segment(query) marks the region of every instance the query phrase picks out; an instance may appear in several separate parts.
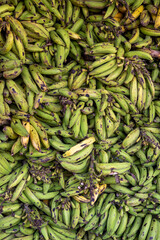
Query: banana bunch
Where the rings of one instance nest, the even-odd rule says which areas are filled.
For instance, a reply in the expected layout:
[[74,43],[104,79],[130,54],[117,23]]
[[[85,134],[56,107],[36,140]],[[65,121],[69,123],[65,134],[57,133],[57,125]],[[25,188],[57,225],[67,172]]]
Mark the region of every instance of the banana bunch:
[[57,156],[56,156],[58,161],[63,168],[69,171],[76,173],[83,173],[87,171],[90,161],[90,155],[93,149],[93,144],[91,143],[90,145],[79,151],[71,156],[66,157],[62,157],[61,154],[57,154]]
[[[11,120],[11,126],[5,126],[3,129],[4,134],[9,138],[14,140],[14,142],[11,148],[11,154],[14,155],[21,151],[22,155],[26,152],[28,147],[32,149],[29,150],[33,153],[34,149],[39,152],[41,151],[41,141],[43,145],[43,146],[48,148],[49,144],[47,136],[47,134],[40,123],[35,118],[31,118],[31,120],[32,124],[30,124],[28,117],[28,115],[23,112],[16,111],[12,110],[15,114],[13,118]],[[28,141],[30,140],[31,142]]]

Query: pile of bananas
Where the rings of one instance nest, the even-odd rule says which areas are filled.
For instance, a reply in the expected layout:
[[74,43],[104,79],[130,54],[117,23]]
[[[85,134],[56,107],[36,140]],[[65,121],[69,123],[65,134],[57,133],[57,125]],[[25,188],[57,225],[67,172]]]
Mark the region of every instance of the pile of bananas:
[[0,0],[0,7],[0,240],[63,240],[68,239],[81,240],[160,240],[160,235],[160,72],[159,68],[160,50],[160,0],[19,0]]

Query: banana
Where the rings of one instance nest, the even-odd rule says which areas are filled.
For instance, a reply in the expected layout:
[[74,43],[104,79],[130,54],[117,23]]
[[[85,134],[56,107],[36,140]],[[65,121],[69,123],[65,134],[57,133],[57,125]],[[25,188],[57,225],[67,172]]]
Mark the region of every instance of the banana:
[[127,84],[131,82],[134,76],[133,72],[133,68],[132,65],[129,65],[127,69],[127,74],[124,82]]
[[116,232],[117,237],[121,237],[123,234],[127,226],[128,220],[128,214],[126,211],[122,217],[120,224]]
[[60,36],[55,32],[57,31],[51,31],[50,34],[50,36],[53,42],[60,45],[65,47],[65,43],[64,42],[61,38],[62,37],[58,37]]
[[158,9],[157,14],[154,25],[154,28],[157,29],[160,25],[160,9]]
[[159,37],[160,35],[160,31],[155,29],[151,29],[146,27],[141,27],[140,30],[142,33],[148,36]]
[[69,54],[71,41],[70,40],[69,34],[65,29],[59,28],[58,28],[56,32],[58,33],[64,42],[66,46],[65,51],[65,61],[68,55]]
[[87,231],[91,230],[95,225],[96,227],[97,222],[98,224],[99,218],[97,215],[94,215],[90,221],[85,225],[84,230]]
[[109,213],[107,221],[107,234],[110,236],[113,234],[115,225],[116,223],[117,216],[118,212],[116,206],[114,205],[112,205],[109,210]]
[[[38,92],[40,93],[36,95],[34,103],[34,108],[39,110],[45,113],[49,114],[52,110],[51,110],[49,109],[51,108],[47,109],[45,103],[43,103],[43,99],[45,95],[45,92]],[[46,126],[50,127],[45,123],[42,124],[46,127]],[[42,113],[41,113],[42,115],[44,114]]]
[[29,89],[31,88],[26,87],[27,99],[28,106],[29,110],[29,114],[33,115],[34,109],[33,111],[34,99],[34,92]]
[[21,20],[35,20],[35,21],[40,19],[41,15],[38,13],[33,14],[31,13],[27,10],[23,12],[19,18]]
[[80,114],[80,110],[78,107],[73,113],[71,117],[70,118],[69,127],[68,125],[69,128],[73,127],[73,126],[76,122],[80,116],[81,112]]
[[15,33],[22,41],[25,47],[27,47],[28,43],[27,35],[26,34],[25,30],[20,22],[16,19],[11,16],[6,16],[6,21],[10,23],[11,27]]
[[97,215],[100,215],[101,213],[101,209],[104,202],[107,196],[106,192],[105,194],[104,192],[98,199],[96,205],[96,211]]
[[[74,163],[81,161],[85,158],[92,152],[93,148],[93,143],[90,144],[86,147],[83,149],[83,148],[79,151],[77,153],[77,151],[72,155],[67,156],[63,157],[59,154],[59,156],[57,153],[57,157],[58,161],[61,161],[59,162],[63,161],[67,162]],[[92,138],[91,141],[93,140]],[[75,147],[74,148],[75,150]]]
[[13,179],[9,182],[8,187],[10,189],[14,187],[19,184],[26,174],[27,174],[29,167],[27,163],[26,163],[21,167],[23,168],[19,169],[18,174],[18,176],[16,171],[16,175],[14,177],[14,179]]
[[56,60],[56,66],[59,68],[63,68],[64,60],[65,60],[65,56],[64,49],[65,49],[64,46],[58,45],[57,45]]
[[140,150],[142,145],[142,141],[139,141],[139,142],[131,147],[129,147],[126,151],[127,153],[131,155],[135,154],[138,150]]
[[137,78],[135,77],[134,76],[132,82],[131,80],[130,89],[130,100],[132,101],[135,106],[137,102],[137,97],[138,91],[137,86],[138,82],[137,84]]
[[24,176],[24,179],[21,180],[21,182],[19,182],[14,191],[12,196],[11,201],[14,202],[18,199],[24,188],[26,184],[26,180]]
[[1,186],[9,182],[10,178],[12,177],[12,173],[8,175],[6,175],[0,178],[0,186]]
[[5,216],[4,218],[0,219],[0,230],[4,230],[10,228],[10,226],[14,226],[20,223],[21,219],[21,217],[19,218],[14,217],[10,216]]
[[9,126],[5,126],[3,129],[4,134],[10,138],[11,139],[16,139],[18,137],[16,133],[14,133],[13,129]]
[[58,114],[56,113],[52,113],[52,116],[51,114],[50,116],[51,112],[47,110],[46,111],[48,112],[44,112],[42,109],[42,111],[38,109],[36,110],[36,114],[44,119],[47,119],[53,121],[53,122],[55,125],[56,126],[60,125],[61,123],[61,121]]
[[[141,7],[140,5],[137,9],[136,8],[132,14],[132,18],[134,21],[138,18],[141,13],[142,11],[143,13],[144,7],[142,4]],[[130,19],[127,19],[125,23],[126,26],[128,24],[132,22],[131,21]]]
[[8,161],[5,157],[4,158],[2,154],[0,160],[1,158],[1,164],[2,168],[4,168],[8,173],[8,174],[12,171],[12,167],[10,165]]
[[146,36],[146,38],[144,40],[136,42],[134,45],[137,49],[138,48],[146,47],[152,43],[152,38],[150,36]]
[[57,138],[53,136],[52,139],[49,140],[50,143],[52,147],[55,147],[53,148],[59,151],[65,151],[69,149],[71,149],[69,148],[73,145],[67,144],[62,143],[64,142],[58,141],[57,142]]
[[68,34],[71,39],[76,40],[80,40],[81,38],[81,36],[77,33],[76,33],[73,31],[69,29],[65,29],[65,30]]
[[[85,205],[87,207],[84,207],[84,205],[82,207],[82,204],[85,204],[89,203],[90,201],[90,199],[86,198],[81,195],[77,195],[72,197],[77,201],[81,203],[81,216],[82,214],[83,216],[84,212],[86,213],[87,212],[88,213],[88,205]],[[87,214],[85,214],[85,217],[86,217]],[[83,214],[82,212],[83,210]]]
[[147,176],[147,168],[146,167],[142,167],[141,169],[140,167],[140,179],[139,184],[140,186],[143,185],[146,180]]
[[157,219],[153,218],[151,222],[151,223],[148,234],[147,235],[147,240],[152,239],[156,239],[157,234],[158,230],[158,223]]
[[4,165],[0,165],[0,171],[1,177],[5,175],[10,173],[7,169],[2,166]]
[[[115,87],[106,87],[107,90],[117,93],[120,93],[125,95],[129,95],[129,90],[126,88],[122,86],[119,86]],[[119,80],[119,78],[121,82],[122,78],[121,79],[119,77],[118,81]],[[121,75],[119,76],[121,77]]]
[[91,49],[91,51],[89,51],[89,54],[93,55],[98,54],[108,54],[106,53],[110,54],[109,53],[113,54],[117,52],[116,48],[113,46],[112,45],[108,46],[103,45],[101,46],[97,46]]
[[159,238],[160,234],[159,227],[160,223],[159,225],[159,220],[157,223],[158,225],[157,236],[155,237]]
[[88,130],[88,123],[87,116],[85,114],[81,114],[81,121],[80,126],[80,130],[82,134],[83,138],[87,136]]
[[6,84],[9,91],[16,103],[20,111],[21,110],[25,112],[28,112],[28,105],[26,100],[23,96],[20,90],[16,84],[13,80],[7,80]]
[[5,85],[4,81],[2,79],[0,82],[0,89],[1,87],[0,94],[0,99],[1,103],[0,112],[1,115],[5,115],[6,111],[4,101],[3,93]]
[[111,15],[113,12],[115,8],[115,4],[116,6],[115,2],[112,2],[107,9],[107,11],[105,13],[104,17],[102,18],[107,19],[110,15],[111,17]]
[[39,92],[37,87],[35,83],[34,83],[30,74],[27,67],[25,66],[23,66],[21,75],[25,84],[26,84],[28,88],[32,90],[34,93],[38,94]]
[[105,140],[106,136],[105,125],[105,121],[104,117],[97,112],[95,118],[95,127],[97,135],[100,140]]
[[71,90],[75,90],[81,87],[86,81],[87,76],[87,72],[86,69],[82,69],[81,72],[82,70],[81,74],[80,74],[77,76],[75,78],[71,87]]
[[109,193],[105,200],[105,202],[104,202],[101,210],[101,214],[103,214],[109,209],[111,205],[111,200],[112,202],[115,198],[115,194],[114,193],[110,193],[110,195]]
[[144,97],[145,92],[144,94],[145,88],[144,90],[142,86],[139,82],[137,88],[138,86],[138,96],[137,103],[137,107],[139,111],[143,111],[142,110],[144,106],[144,104],[145,102],[143,101]]
[[72,17],[73,12],[73,8],[71,0],[70,2],[69,0],[66,4],[66,14],[65,19],[67,26],[70,22]]
[[155,94],[155,88],[152,80],[150,76],[146,75],[145,74],[145,78],[148,85],[150,91],[152,95],[153,98]]
[[117,170],[125,168],[130,168],[131,166],[131,164],[127,162],[119,163],[113,162],[115,163],[96,163],[96,167],[97,169],[106,170],[117,171],[115,170],[119,171]]
[[7,4],[3,4],[0,8],[0,14],[1,14],[8,11],[14,11],[15,9],[16,8],[12,5]]
[[64,224],[68,226],[69,228],[70,224],[71,217],[70,214],[71,216],[71,212],[70,209],[71,211],[70,207],[67,207],[67,205],[64,205],[63,209],[62,207],[62,217]]
[[136,144],[136,142],[139,137],[140,133],[140,129],[138,128],[135,129],[129,133],[125,139],[123,140],[122,145],[123,148],[127,148],[131,147],[135,142]]
[[43,145],[44,145],[44,147],[48,149],[50,145],[49,144],[48,136],[44,128],[41,124],[35,117],[31,116],[30,117],[30,122],[32,125],[36,130],[39,135],[40,139],[41,140]]
[[30,0],[29,1],[25,0],[24,2],[25,6],[30,13],[32,14],[36,14],[36,9],[32,1]]
[[148,11],[147,10],[143,10],[143,11],[140,16],[140,19],[141,25],[145,27],[149,24],[150,20],[150,16]]
[[[28,144],[29,140],[29,135],[28,136],[26,137],[21,137],[21,141],[22,145],[26,148]],[[28,133],[29,134],[31,133],[30,132],[30,123],[25,121],[22,121],[22,125],[24,126]]]
[[24,137],[28,137],[29,134],[25,128],[22,124],[20,120],[18,119],[16,119],[12,118],[11,123],[11,128],[12,128],[14,132],[23,137],[24,135]]
[[89,70],[91,70],[91,71],[96,68],[97,68],[106,63],[109,61],[110,63],[111,59],[114,59],[115,58],[115,54],[108,54],[106,55],[101,58],[100,58],[92,63],[93,64],[89,65]]
[[93,69],[89,74],[91,75],[95,75],[106,72],[106,71],[110,69],[115,65],[116,61],[115,59],[112,60],[98,67]]
[[89,23],[87,25],[86,38],[87,36],[87,42],[90,47],[94,44],[93,30],[93,25]]
[[80,215],[84,218],[86,218],[88,214],[89,209],[88,208],[88,202],[90,202],[86,200],[89,200],[84,198],[85,197],[79,196],[81,197],[77,196],[72,197],[77,200],[79,203],[80,201]]
[[39,136],[35,128],[31,125],[30,126],[30,131],[29,135],[31,142],[33,146],[37,151],[41,151],[41,146]]
[[64,156],[65,158],[70,156],[74,154],[79,151],[80,151],[84,148],[88,146],[93,143],[94,143],[95,139],[94,137],[89,137],[91,138],[86,139],[73,147],[68,151],[63,154],[63,158]]
[[75,239],[76,235],[76,232],[75,231],[70,229],[66,229],[65,233],[62,229],[55,226],[52,227],[52,228],[59,233],[63,234],[62,235],[62,236],[67,238],[68,236],[68,238]]
[[106,129],[107,136],[108,138],[112,136],[115,130],[115,126],[113,121],[106,115],[105,117]]
[[26,196],[32,203],[33,204],[38,208],[41,209],[43,208],[42,202],[38,199],[28,187],[26,187],[24,191],[24,193]]
[[136,217],[136,218],[132,226],[132,228],[128,234],[127,235],[128,238],[131,237],[136,233],[138,233],[136,232],[140,229],[142,222],[142,218],[140,217]]
[[99,155],[100,153],[100,163],[108,163],[110,158],[110,154],[103,150],[100,150]]
[[53,240],[58,239],[58,240],[61,238],[58,238],[58,237],[53,230],[48,224],[47,227],[46,225],[47,231],[48,233],[52,240],[53,238]]
[[[160,90],[158,65],[160,33],[156,28],[159,24],[159,0],[155,1],[153,6],[150,0],[142,0],[138,1],[128,0],[124,3],[115,1],[85,0],[54,1],[38,0],[21,1],[15,0],[2,0],[0,8],[0,72],[1,77],[0,86],[0,124],[3,129],[0,133],[0,187],[2,212],[0,219],[1,238],[39,239],[41,234],[45,239],[111,239],[141,239],[157,238],[158,234],[159,209],[158,204],[160,200],[158,175],[160,171],[159,128],[160,104],[158,99]],[[12,219],[11,212],[15,213],[14,219],[20,218],[20,222],[14,223],[15,233],[9,223]],[[38,220],[32,222],[29,218],[35,217],[37,211]],[[15,212],[20,206],[19,200],[23,205],[19,212]],[[11,237],[3,235],[10,233]]]
[[150,54],[146,52],[142,51],[138,50],[140,51],[136,50],[138,51],[130,51],[126,53],[125,52],[125,57],[131,58],[135,56],[137,56],[143,59],[150,60],[148,61],[153,61],[153,59],[151,55],[152,54]]
[[125,97],[121,94],[111,92],[111,94],[119,104],[122,108],[122,109],[128,113],[129,111],[129,105],[126,101],[126,97]]
[[26,60],[25,54],[25,50],[23,44],[21,40],[17,35],[13,34],[14,38],[14,40],[16,48],[18,51],[19,58],[21,59],[24,64]]
[[21,142],[21,137],[18,137],[18,138],[14,144],[13,145],[11,149],[11,154],[12,156],[19,152],[22,148],[23,146]]
[[64,161],[62,163],[62,161],[60,162],[61,166],[69,171],[76,173],[82,173],[86,171],[88,167],[89,162],[88,159],[90,158],[88,158],[84,159],[84,160],[77,163],[73,163]]
[[139,36],[140,32],[139,28],[137,28],[133,30],[132,35],[129,41],[132,45],[133,44],[136,43]]
[[80,88],[74,91],[74,93],[78,94],[80,96],[85,96],[90,98],[91,99],[100,99],[101,97],[101,93],[99,91],[87,88]]
[[155,106],[153,102],[152,102],[149,108],[149,119],[150,123],[154,121],[155,115]]
[[97,229],[95,231],[96,234],[98,234],[102,235],[106,227],[106,225],[108,214],[108,209],[102,216],[101,214],[99,225]]
[[49,34],[47,30],[40,24],[28,21],[21,21],[22,25],[29,30],[32,31],[40,37],[45,39],[49,38]]
[[11,31],[9,26],[11,25],[8,26],[7,24],[7,32],[6,30],[7,37],[6,41],[3,46],[4,47],[0,48],[0,54],[4,55],[5,54],[7,53],[12,49],[13,45],[13,38],[14,40],[13,35],[12,31]]
[[22,68],[18,67],[11,70],[8,70],[3,72],[3,77],[8,80],[8,79],[12,80],[10,79],[15,79],[16,78],[21,74],[22,70]]
[[45,194],[41,193],[43,192],[33,190],[32,192],[35,196],[36,197],[40,200],[51,199],[55,197],[58,193],[59,192],[49,192]]
[[29,69],[32,76],[34,80],[38,86],[41,90],[42,91],[47,91],[48,89],[48,88],[43,76],[42,75],[37,69],[34,65],[30,65]]

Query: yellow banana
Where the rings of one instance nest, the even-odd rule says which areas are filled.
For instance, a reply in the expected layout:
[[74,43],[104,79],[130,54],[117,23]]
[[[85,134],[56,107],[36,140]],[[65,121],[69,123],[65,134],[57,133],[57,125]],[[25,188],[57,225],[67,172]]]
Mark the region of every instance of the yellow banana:
[[72,197],[74,198],[74,199],[79,202],[84,203],[88,203],[92,200],[85,198],[87,197],[85,197],[81,195],[77,195]]
[[160,26],[160,7],[159,7],[155,21],[154,28],[158,29]]
[[129,41],[131,44],[135,43],[137,40],[139,36],[140,32],[139,28],[134,28],[136,29],[133,29],[132,35]]
[[64,153],[63,156],[64,157],[68,157],[79,151],[80,151],[84,148],[95,142],[95,138],[93,137],[89,137],[91,138],[88,138],[78,144],[74,146],[69,150]]
[[30,126],[30,134],[29,134],[31,142],[33,146],[37,151],[41,151],[41,145],[39,136],[35,128],[31,125]]
[[133,80],[131,81],[130,88],[130,99],[133,103],[135,106],[137,102],[137,96],[138,92],[137,85],[137,81],[136,77],[133,77]]
[[[28,144],[29,140],[29,135],[26,137],[21,137],[21,141],[22,145],[26,148]],[[22,124],[29,134],[30,134],[30,126],[31,126],[29,122],[25,121],[22,121]]]
[[[134,21],[139,17],[141,13],[144,9],[144,6],[142,5],[136,9],[132,14],[133,21]],[[130,19],[127,19],[125,23],[126,26],[128,24],[132,22],[131,21]]]

